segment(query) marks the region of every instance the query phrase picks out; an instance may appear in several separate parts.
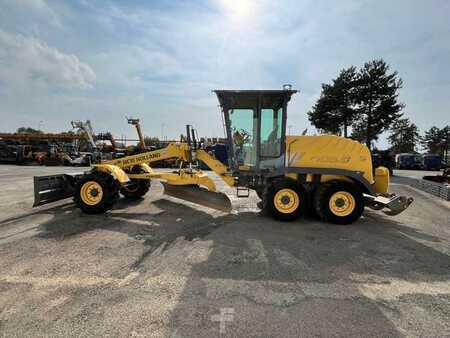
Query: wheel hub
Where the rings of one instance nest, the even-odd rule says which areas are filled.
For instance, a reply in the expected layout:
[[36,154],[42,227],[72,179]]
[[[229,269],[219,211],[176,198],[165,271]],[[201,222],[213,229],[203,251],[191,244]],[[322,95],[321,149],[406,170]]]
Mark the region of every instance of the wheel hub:
[[129,184],[128,185],[124,187],[128,192],[136,192],[138,190],[138,186],[139,187],[137,182],[133,182],[135,183]]
[[275,194],[274,199],[274,203],[275,207],[279,212],[287,214],[295,212],[299,206],[300,202],[300,198],[296,191],[286,188],[280,190]]
[[341,208],[345,206],[345,201],[341,198],[337,198],[339,199],[336,199],[335,203],[338,208]]
[[290,199],[289,196],[285,196],[287,195],[283,196],[282,195],[281,202],[282,204],[286,205],[290,203]]
[[343,217],[350,215],[353,211],[355,209],[356,203],[354,196],[350,193],[346,191],[338,191],[333,194],[330,198],[329,203],[329,207],[332,213],[338,216]]
[[88,181],[83,184],[83,185],[80,190],[80,195],[81,199],[85,204],[90,205],[95,205],[99,203],[102,199],[103,195],[103,191],[102,187],[98,182],[94,181]]

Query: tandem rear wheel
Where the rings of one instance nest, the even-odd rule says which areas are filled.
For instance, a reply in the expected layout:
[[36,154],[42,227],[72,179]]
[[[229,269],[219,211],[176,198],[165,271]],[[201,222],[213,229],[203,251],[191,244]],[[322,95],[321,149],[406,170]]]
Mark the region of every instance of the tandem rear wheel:
[[288,178],[285,178],[274,181],[263,194],[263,198],[260,207],[264,210],[268,211],[275,219],[282,221],[293,221],[306,214],[315,215],[319,216],[324,221],[334,224],[343,225],[350,224],[359,219],[363,212],[365,207],[363,194],[357,185],[344,181],[333,181],[320,184],[316,189],[307,189],[296,181]]
[[363,212],[365,207],[363,195],[360,189],[354,184],[342,181],[332,181],[320,185],[315,192],[313,198],[313,202],[314,210],[321,219],[330,223],[341,225],[345,225],[350,224],[359,219]]
[[297,182],[291,179],[285,178],[286,179],[275,180],[265,192],[263,199],[263,209],[267,210],[276,219],[282,221],[292,221],[297,219],[305,213],[306,207],[306,193],[304,187]]

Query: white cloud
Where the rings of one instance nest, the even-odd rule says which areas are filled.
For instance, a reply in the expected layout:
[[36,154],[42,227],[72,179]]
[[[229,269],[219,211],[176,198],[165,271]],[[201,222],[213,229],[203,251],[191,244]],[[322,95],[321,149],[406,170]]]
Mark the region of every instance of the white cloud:
[[[10,130],[29,122],[35,127],[40,120],[47,120],[46,128],[66,128],[70,119],[86,117],[99,124],[108,116],[107,128],[116,134],[127,133],[123,118],[124,114],[138,114],[144,121],[144,131],[150,135],[159,135],[161,122],[174,127],[165,127],[165,132],[173,137],[179,133],[184,123],[192,123],[205,132],[221,134],[220,120],[216,115],[216,100],[210,89],[223,88],[278,88],[285,83],[291,83],[301,91],[291,102],[288,122],[297,132],[309,126],[306,113],[320,94],[320,84],[332,80],[341,68],[353,65],[359,66],[372,58],[384,57],[406,82],[400,98],[407,104],[407,113],[423,129],[435,124],[448,123],[449,87],[447,63],[449,52],[450,27],[447,22],[450,2],[442,0],[432,7],[423,1],[383,1],[379,2],[343,0],[336,7],[332,1],[211,0],[196,2],[177,1],[161,2],[94,1],[0,0],[0,114],[3,122]],[[79,89],[92,87],[95,80],[95,88],[88,91]]]
[[83,89],[92,88],[95,80],[96,76],[92,68],[87,64],[80,61],[77,56],[64,53],[55,48],[50,47],[44,42],[33,37],[27,37],[20,34],[13,34],[0,30],[0,80],[9,90],[27,90],[41,88],[53,90],[64,89]]

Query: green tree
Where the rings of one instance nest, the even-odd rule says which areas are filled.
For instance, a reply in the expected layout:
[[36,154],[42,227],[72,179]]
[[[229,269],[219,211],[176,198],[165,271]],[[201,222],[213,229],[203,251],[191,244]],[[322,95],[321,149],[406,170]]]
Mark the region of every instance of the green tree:
[[37,134],[41,134],[44,133],[40,130],[34,129],[30,127],[21,127],[17,129],[17,133],[26,133]]
[[448,163],[449,159],[450,145],[450,127],[448,124],[447,126],[443,128],[442,134],[443,138],[443,144],[444,152],[443,156],[446,163]]
[[357,120],[353,126],[352,137],[366,144],[370,149],[372,141],[377,140],[379,135],[390,128],[393,123],[399,119],[402,115],[401,111],[404,107],[403,103],[398,102],[398,92],[402,85],[402,81],[398,76],[396,71],[390,73],[390,67],[384,60],[380,59],[365,63],[358,73],[358,78],[355,90],[355,97],[356,109],[358,113]]
[[322,84],[322,89],[321,96],[308,114],[310,122],[317,128],[326,132],[337,134],[343,134],[346,138],[348,134],[348,128],[354,121],[357,113],[354,107],[354,99],[355,83],[357,79],[357,72],[354,66],[342,70],[336,79],[332,80],[332,84]]
[[438,127],[434,126],[429,129],[429,130],[425,131],[424,135],[421,140],[421,142],[426,151],[430,153],[439,153],[440,151],[442,138],[441,140],[441,131]]
[[429,130],[425,131],[425,133],[421,140],[423,146],[429,153],[433,153],[441,155],[447,162],[448,158],[448,154],[450,146],[450,126],[447,126],[441,129],[433,125]]
[[401,118],[394,122],[390,130],[391,131],[388,139],[391,146],[391,151],[396,153],[413,152],[416,150],[416,147],[420,140],[418,129],[418,127],[407,118]]
[[145,146],[149,147],[153,147],[160,148],[160,140],[156,137],[151,137],[147,136],[143,138],[145,139],[144,140]]

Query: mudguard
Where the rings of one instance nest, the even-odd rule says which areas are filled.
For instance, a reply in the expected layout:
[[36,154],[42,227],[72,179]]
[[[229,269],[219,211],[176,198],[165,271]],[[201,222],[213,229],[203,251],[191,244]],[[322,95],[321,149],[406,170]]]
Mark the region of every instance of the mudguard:
[[112,176],[118,181],[122,184],[125,183],[129,182],[130,180],[127,174],[119,167],[115,165],[107,164],[98,164],[91,167],[95,170],[96,170],[110,174]]

